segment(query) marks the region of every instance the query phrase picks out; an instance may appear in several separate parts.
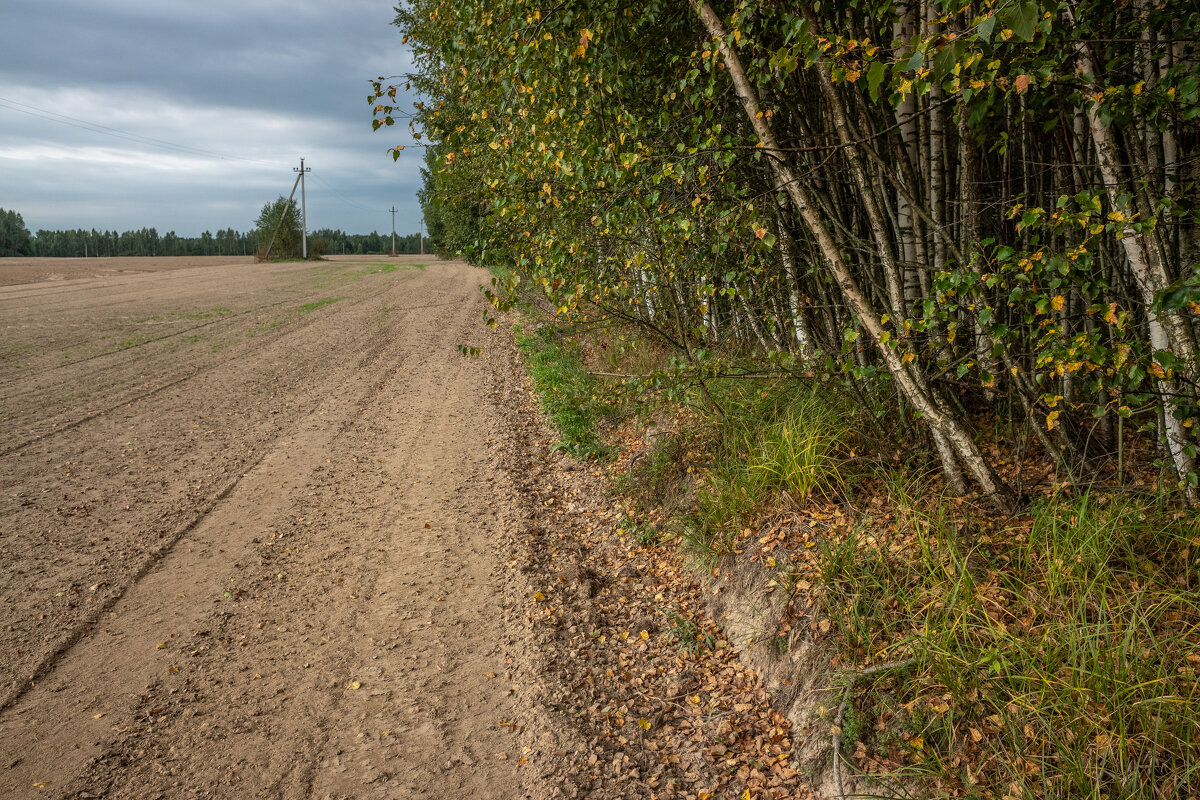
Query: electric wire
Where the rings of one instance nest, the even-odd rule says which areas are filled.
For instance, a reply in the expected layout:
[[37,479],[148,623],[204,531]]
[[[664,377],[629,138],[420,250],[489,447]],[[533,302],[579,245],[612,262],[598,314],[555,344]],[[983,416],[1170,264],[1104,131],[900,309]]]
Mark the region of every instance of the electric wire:
[[346,197],[321,178],[314,173],[310,173],[310,177],[316,180],[322,187],[344,203],[355,208],[372,213],[385,214],[389,211],[365,206],[353,201]]
[[115,138],[146,145],[173,150],[188,154],[205,156],[222,160],[228,160],[274,167],[282,167],[282,162],[273,162],[241,157],[146,136],[36,107],[7,98],[0,97],[0,107],[48,121]]

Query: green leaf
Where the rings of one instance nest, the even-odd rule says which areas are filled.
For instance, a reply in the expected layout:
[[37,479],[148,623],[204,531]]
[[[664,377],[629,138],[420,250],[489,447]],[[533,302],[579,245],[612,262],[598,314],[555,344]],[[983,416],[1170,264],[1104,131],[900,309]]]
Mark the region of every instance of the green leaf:
[[1144,379],[1146,374],[1144,368],[1136,364],[1129,370],[1129,382],[1131,387],[1135,388],[1139,386]]
[[955,66],[962,56],[965,45],[960,39],[950,44],[933,56],[932,63],[934,75],[938,81],[942,81],[951,75]]
[[1024,42],[1032,41],[1040,14],[1040,7],[1036,0],[1023,0],[1002,11],[1004,26],[1013,30],[1014,39]]
[[878,93],[879,87],[886,77],[886,65],[882,62],[877,61],[872,64],[867,73],[868,88],[873,102],[877,102],[879,98]]
[[989,42],[996,22],[996,16],[988,16],[979,23],[977,27],[977,33],[979,38],[985,42]]

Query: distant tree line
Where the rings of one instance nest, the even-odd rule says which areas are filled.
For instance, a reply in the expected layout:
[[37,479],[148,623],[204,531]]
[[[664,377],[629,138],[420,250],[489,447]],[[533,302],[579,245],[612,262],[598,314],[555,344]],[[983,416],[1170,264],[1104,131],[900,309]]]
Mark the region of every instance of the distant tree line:
[[[392,241],[390,233],[347,234],[340,230],[320,229],[311,233],[309,240],[311,250],[316,242],[324,242],[326,246],[325,252],[332,255],[349,254],[385,254],[390,250]],[[416,254],[420,252],[419,233],[405,235],[397,234],[395,238],[396,251],[400,254]],[[426,249],[429,250],[429,237],[426,237]]]
[[207,230],[197,237],[179,236],[173,230],[161,235],[154,227],[122,232],[78,229],[61,231],[39,229],[33,238],[31,255],[41,257],[92,257],[240,255],[253,253],[256,243],[253,232],[244,234],[232,229],[221,230],[214,234]]
[[[153,227],[121,232],[79,229],[69,230],[38,230],[32,235],[19,212],[0,209],[0,256],[67,257],[194,256],[253,255],[259,247],[260,233],[256,230],[241,232],[231,228],[213,232],[205,231],[198,236],[181,236],[172,231],[161,234]],[[335,254],[386,254],[391,246],[391,235],[386,233],[354,234],[327,228],[309,232],[309,252]],[[396,249],[399,254],[415,254],[420,252],[419,234],[396,235]]]

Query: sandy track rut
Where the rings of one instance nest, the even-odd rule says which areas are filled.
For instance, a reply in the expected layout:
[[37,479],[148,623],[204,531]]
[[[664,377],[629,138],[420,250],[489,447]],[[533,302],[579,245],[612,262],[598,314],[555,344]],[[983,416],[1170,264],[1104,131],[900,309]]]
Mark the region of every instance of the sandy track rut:
[[[508,512],[497,458],[505,433],[484,385],[487,360],[463,358],[456,346],[480,338],[480,272],[458,263],[387,272],[365,265],[337,263],[261,270],[239,265],[121,277],[111,288],[102,277],[47,294],[42,315],[29,311],[38,283],[0,290],[0,323],[9,334],[0,368],[0,449],[12,449],[0,470],[0,558],[5,559],[0,730],[0,797],[522,797],[506,669],[495,534]],[[112,308],[135,322],[121,324],[126,346],[75,360],[58,354],[110,329]],[[188,350],[198,308],[224,308],[201,349]],[[180,334],[139,341],[163,316]]]

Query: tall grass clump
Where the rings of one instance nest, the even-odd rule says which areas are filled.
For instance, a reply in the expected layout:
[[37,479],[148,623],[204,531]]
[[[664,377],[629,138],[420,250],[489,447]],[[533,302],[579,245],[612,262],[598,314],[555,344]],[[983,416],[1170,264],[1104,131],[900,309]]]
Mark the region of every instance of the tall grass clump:
[[844,437],[846,423],[837,414],[833,405],[813,394],[801,396],[780,411],[775,420],[746,438],[748,473],[761,493],[786,492],[795,500],[804,501],[816,496],[831,498],[843,487],[837,451]]
[[713,385],[708,388],[721,412],[709,418],[713,437],[705,452],[712,459],[698,482],[693,512],[684,520],[682,535],[690,551],[705,561],[731,551],[741,528],[754,525],[769,502],[833,497],[844,485],[840,449],[853,422],[839,410],[841,405],[818,389],[787,384],[783,390],[770,386],[766,388],[742,381],[730,386]]
[[1193,514],[1162,512],[1151,504],[1084,493],[1074,498],[1052,498],[1035,507],[1028,517],[989,531],[964,516],[950,516],[941,504],[924,514],[893,495],[897,531],[883,542],[858,532],[828,545],[823,556],[824,607],[843,633],[847,656],[857,662],[917,656],[919,671],[884,694],[871,689],[859,696],[856,711],[871,735],[868,762],[881,774],[925,777],[937,795],[1023,799],[1195,798],[1200,790],[1200,529]]

